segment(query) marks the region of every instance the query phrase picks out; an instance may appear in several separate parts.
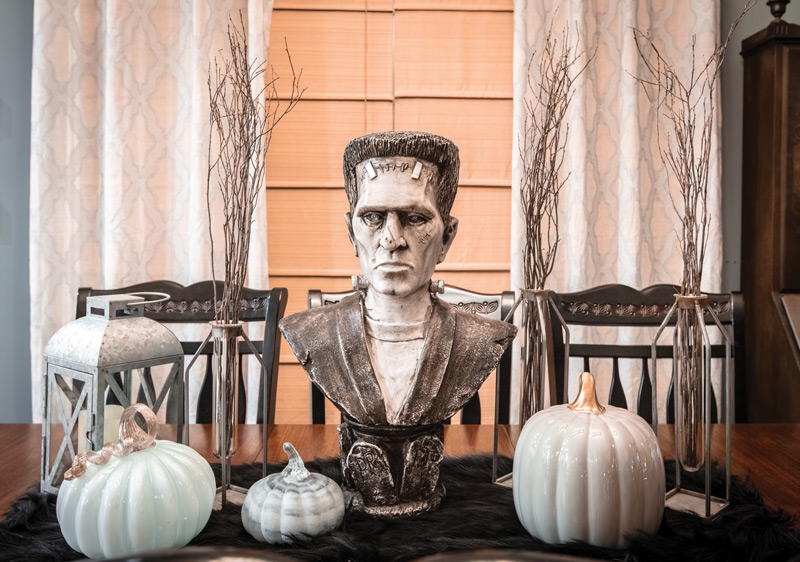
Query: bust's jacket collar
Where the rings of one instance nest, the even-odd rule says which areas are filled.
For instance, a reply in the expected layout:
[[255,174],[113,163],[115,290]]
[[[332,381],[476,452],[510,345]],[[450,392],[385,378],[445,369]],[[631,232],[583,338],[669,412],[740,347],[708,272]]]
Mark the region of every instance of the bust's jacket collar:
[[[429,411],[432,403],[440,388],[448,365],[454,339],[456,323],[454,310],[443,305],[437,298],[433,298],[430,317],[425,329],[423,346],[418,359],[411,388],[397,419],[398,425],[412,425],[420,423],[423,416],[430,417],[433,412]],[[426,374],[420,381],[420,373]]]
[[386,424],[387,420],[384,400],[370,357],[366,340],[366,331],[363,299],[360,292],[354,295],[344,298],[339,304],[337,312],[338,339],[346,369],[350,374],[351,382],[361,409],[365,415],[364,420],[355,416],[358,422]]
[[[336,328],[336,334],[346,377],[350,379],[351,388],[342,389],[339,401],[357,421],[364,423],[387,424],[385,402],[371,360],[366,339],[365,312],[361,293],[344,298],[331,308],[336,308],[336,320],[332,323]],[[437,418],[439,412],[431,412],[430,408],[436,398],[443,381],[452,350],[456,327],[456,312],[434,297],[432,303],[430,317],[425,328],[423,347],[417,360],[413,382],[396,421],[396,425],[414,425],[420,423],[423,416],[427,419]]]

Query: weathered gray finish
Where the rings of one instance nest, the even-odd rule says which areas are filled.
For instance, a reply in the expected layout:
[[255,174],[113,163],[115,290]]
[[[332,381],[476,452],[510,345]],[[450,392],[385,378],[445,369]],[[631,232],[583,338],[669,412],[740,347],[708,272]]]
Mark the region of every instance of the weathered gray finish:
[[[423,349],[416,361],[415,383],[400,412],[396,425],[411,426],[438,423],[455,414],[477,390],[486,378],[495,368],[506,346],[516,333],[516,328],[508,323],[490,320],[458,310],[441,300],[434,298],[430,318],[426,326]],[[373,425],[389,425],[383,398],[370,358],[365,335],[363,295],[357,294],[344,298],[340,303],[294,314],[281,321],[281,330],[309,376],[338,408],[359,423]]]
[[161,324],[143,316],[144,304],[135,304],[144,298],[125,294],[102,297],[88,297],[87,302],[88,315],[64,326],[50,339],[45,349],[47,361],[91,372],[112,366],[183,354],[180,342],[170,330]]

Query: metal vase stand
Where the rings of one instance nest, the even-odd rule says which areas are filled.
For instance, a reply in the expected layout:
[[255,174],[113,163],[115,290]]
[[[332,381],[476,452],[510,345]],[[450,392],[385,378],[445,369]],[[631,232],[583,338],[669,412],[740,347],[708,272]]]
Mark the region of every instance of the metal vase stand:
[[[653,430],[657,433],[658,411],[656,407],[657,387],[657,366],[656,353],[658,340],[675,313],[679,312],[673,337],[673,384],[675,389],[675,487],[666,493],[666,506],[677,510],[690,511],[706,518],[711,518],[729,504],[731,484],[731,443],[730,439],[732,394],[731,359],[731,339],[715,312],[709,305],[706,295],[692,296],[676,295],[676,299],[659,328],[652,343],[652,365],[651,374],[653,409]],[[712,347],[704,319],[706,313],[715,323],[723,337],[725,350],[722,386],[722,392],[725,432],[725,498],[716,497],[711,494],[711,404],[712,389],[711,378],[711,357]],[[681,482],[681,465],[691,473],[704,468],[704,493],[684,488]],[[702,401],[702,416],[697,415],[699,403],[694,401],[698,396]],[[702,462],[699,456],[699,449],[703,449]],[[696,348],[692,350],[686,349],[687,345]]]
[[[213,355],[208,359],[212,361],[213,391],[213,452],[220,460],[220,484],[214,504],[214,510],[225,509],[229,500],[234,504],[241,505],[248,490],[231,484],[231,458],[236,449],[238,437],[238,366],[239,362],[238,339],[242,337],[262,367],[262,379],[269,370],[263,358],[243,329],[243,323],[224,324],[213,321],[209,322],[211,329],[188,364],[185,370],[185,400],[186,430],[185,443],[189,445],[189,371],[213,336]],[[264,394],[263,461],[262,476],[266,476],[268,443],[267,412],[270,401],[268,384],[263,380]]]
[[[550,400],[551,404],[555,402],[552,395],[556,390],[555,355],[550,310],[554,311],[564,335],[564,369],[568,373],[570,336],[569,329],[553,299],[553,291],[546,290],[521,289],[520,293],[504,321],[511,320],[518,306],[522,304],[522,325],[524,329],[524,342],[521,350],[522,362],[520,377],[520,398],[519,425],[524,426],[528,419],[545,408],[545,380],[547,380],[551,396]],[[500,394],[499,377],[496,377],[493,463],[492,474],[492,482],[508,487],[512,487],[512,473],[497,477],[498,454],[499,400]],[[564,395],[568,390],[565,383]]]

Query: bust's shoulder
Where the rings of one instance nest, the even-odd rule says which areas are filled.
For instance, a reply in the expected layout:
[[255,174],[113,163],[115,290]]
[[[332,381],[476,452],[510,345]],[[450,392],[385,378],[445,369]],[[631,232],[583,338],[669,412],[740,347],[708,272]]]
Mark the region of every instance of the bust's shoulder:
[[279,326],[284,335],[294,334],[310,330],[321,335],[326,334],[335,335],[329,328],[349,315],[360,313],[360,295],[356,293],[343,298],[338,302],[298,312],[281,319]]

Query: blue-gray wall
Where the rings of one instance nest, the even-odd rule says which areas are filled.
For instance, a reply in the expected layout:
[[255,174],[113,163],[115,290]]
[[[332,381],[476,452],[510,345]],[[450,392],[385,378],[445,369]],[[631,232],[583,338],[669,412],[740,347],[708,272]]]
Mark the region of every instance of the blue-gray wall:
[[0,289],[0,408],[0,423],[27,422],[32,420],[29,331],[29,219],[30,102],[33,17],[33,0],[0,0]]
[[[0,0],[0,289],[0,423],[31,421],[29,338],[29,288],[28,245],[30,127],[30,88],[33,6],[33,0]],[[742,60],[739,54],[742,39],[765,27],[771,19],[764,0],[760,1],[741,23],[732,40],[721,74],[723,155],[722,159],[724,264],[723,271],[723,290],[736,290],[740,289],[741,200]],[[737,16],[745,0],[722,0],[721,9],[722,34],[726,34],[731,21]],[[800,8],[789,5],[786,21],[800,22]]]

